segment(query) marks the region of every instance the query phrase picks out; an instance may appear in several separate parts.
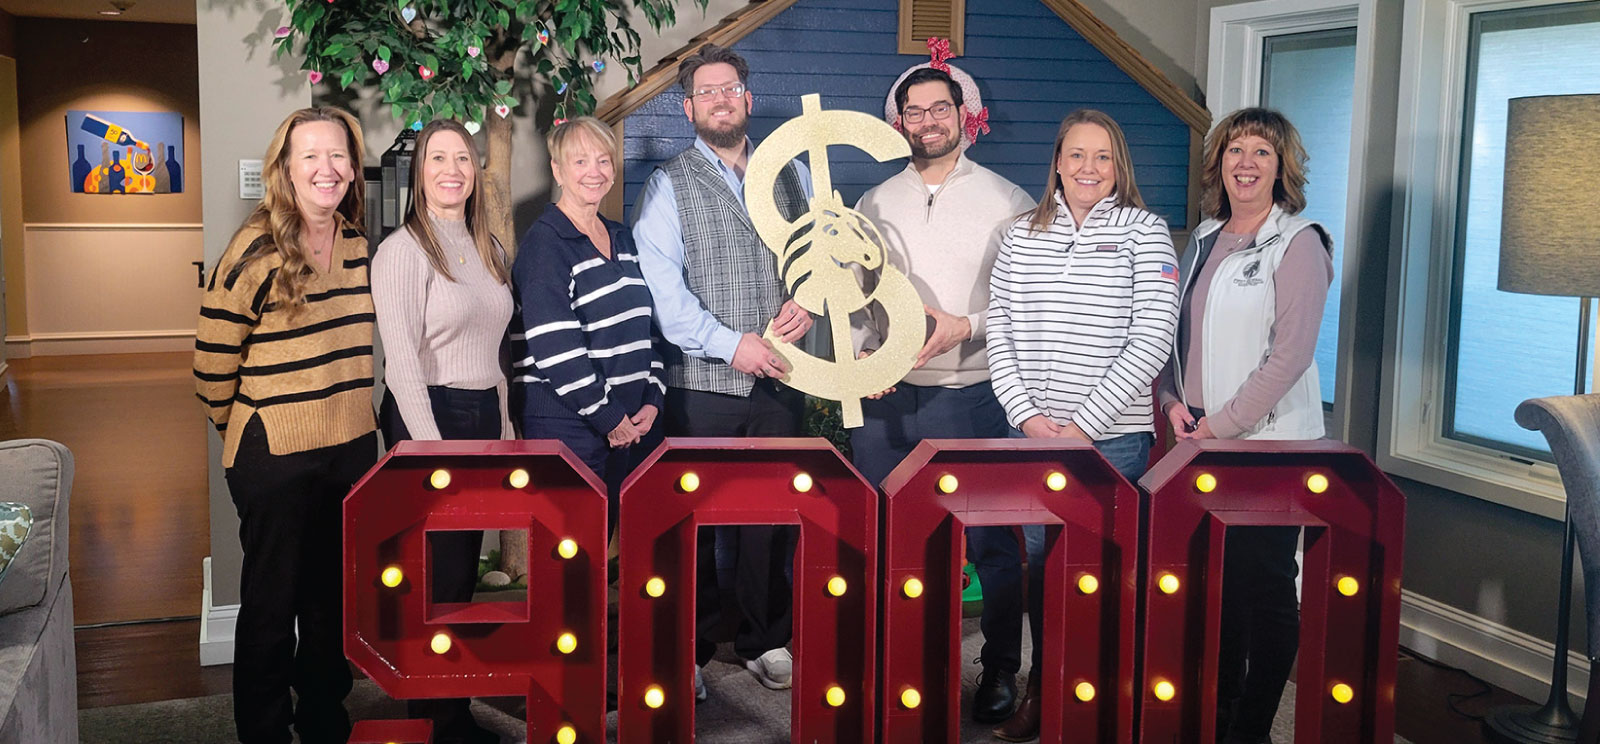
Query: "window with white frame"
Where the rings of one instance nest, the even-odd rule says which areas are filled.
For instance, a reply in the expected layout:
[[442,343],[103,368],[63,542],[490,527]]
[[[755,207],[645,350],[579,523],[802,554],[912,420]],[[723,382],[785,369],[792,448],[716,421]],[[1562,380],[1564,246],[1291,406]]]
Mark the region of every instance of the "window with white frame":
[[1508,101],[1515,97],[1600,92],[1600,3],[1587,2],[1475,12],[1470,18],[1463,97],[1456,226],[1449,270],[1449,317],[1441,433],[1446,437],[1545,460],[1551,458],[1543,436],[1516,425],[1512,414],[1518,404],[1528,398],[1568,394],[1574,387],[1579,300],[1570,298],[1507,293],[1497,289]]
[[1514,421],[1515,406],[1527,398],[1571,394],[1576,383],[1578,300],[1498,292],[1498,262],[1508,99],[1522,96],[1600,92],[1600,0],[1406,0],[1395,145],[1394,210],[1397,232],[1386,339],[1377,459],[1386,471],[1547,517],[1562,519],[1566,495],[1540,435],[1522,430]]

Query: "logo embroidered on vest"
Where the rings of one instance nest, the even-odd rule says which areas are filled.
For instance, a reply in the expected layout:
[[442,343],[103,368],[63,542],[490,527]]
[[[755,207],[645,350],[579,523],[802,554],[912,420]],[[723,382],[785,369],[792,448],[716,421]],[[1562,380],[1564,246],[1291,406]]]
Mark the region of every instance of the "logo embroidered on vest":
[[1235,286],[1257,286],[1263,284],[1265,281],[1257,276],[1260,269],[1260,261],[1256,260],[1248,264],[1243,271],[1243,278],[1238,278],[1234,279]]

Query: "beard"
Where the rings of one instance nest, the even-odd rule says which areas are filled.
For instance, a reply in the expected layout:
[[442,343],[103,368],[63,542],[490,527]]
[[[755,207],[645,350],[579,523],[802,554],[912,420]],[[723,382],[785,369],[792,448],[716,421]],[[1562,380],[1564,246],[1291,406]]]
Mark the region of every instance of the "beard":
[[[741,110],[734,107],[718,107],[707,111],[704,120],[698,118],[693,122],[696,134],[714,148],[727,149],[736,147],[744,142],[748,128],[748,115],[740,116]],[[711,115],[722,110],[731,110],[734,115],[729,117],[724,128],[718,128]]]
[[[960,138],[959,134],[934,124],[913,134],[908,134],[907,138],[914,158],[925,160],[932,160],[944,157],[960,146]],[[941,130],[946,136],[943,144],[931,150],[922,142],[922,135]]]

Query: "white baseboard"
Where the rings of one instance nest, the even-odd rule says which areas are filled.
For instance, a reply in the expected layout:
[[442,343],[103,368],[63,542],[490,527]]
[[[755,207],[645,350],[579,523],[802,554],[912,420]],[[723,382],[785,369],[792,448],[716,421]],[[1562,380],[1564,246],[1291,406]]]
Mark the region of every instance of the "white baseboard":
[[[1424,657],[1464,670],[1496,686],[1541,704],[1547,698],[1551,675],[1554,644],[1409,591],[1402,591],[1400,644]],[[1568,699],[1580,709],[1588,686],[1589,662],[1583,655],[1568,651]]]
[[161,331],[75,332],[65,333],[37,333],[24,336],[9,336],[5,338],[6,353],[9,358],[28,358],[40,356],[166,352],[192,351],[194,347],[195,330],[167,330]]
[[239,605],[214,606],[212,602],[212,588],[211,557],[203,558],[203,585],[199,653],[201,666],[225,665],[233,663],[235,630]]

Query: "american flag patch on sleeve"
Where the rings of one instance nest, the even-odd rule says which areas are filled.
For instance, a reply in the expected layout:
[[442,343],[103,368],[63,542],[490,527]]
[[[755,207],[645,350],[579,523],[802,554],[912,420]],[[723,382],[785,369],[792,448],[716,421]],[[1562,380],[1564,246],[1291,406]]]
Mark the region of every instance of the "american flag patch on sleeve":
[[1161,266],[1161,275],[1163,279],[1168,279],[1175,283],[1179,282],[1179,274],[1176,266],[1172,264],[1167,264],[1163,263]]

